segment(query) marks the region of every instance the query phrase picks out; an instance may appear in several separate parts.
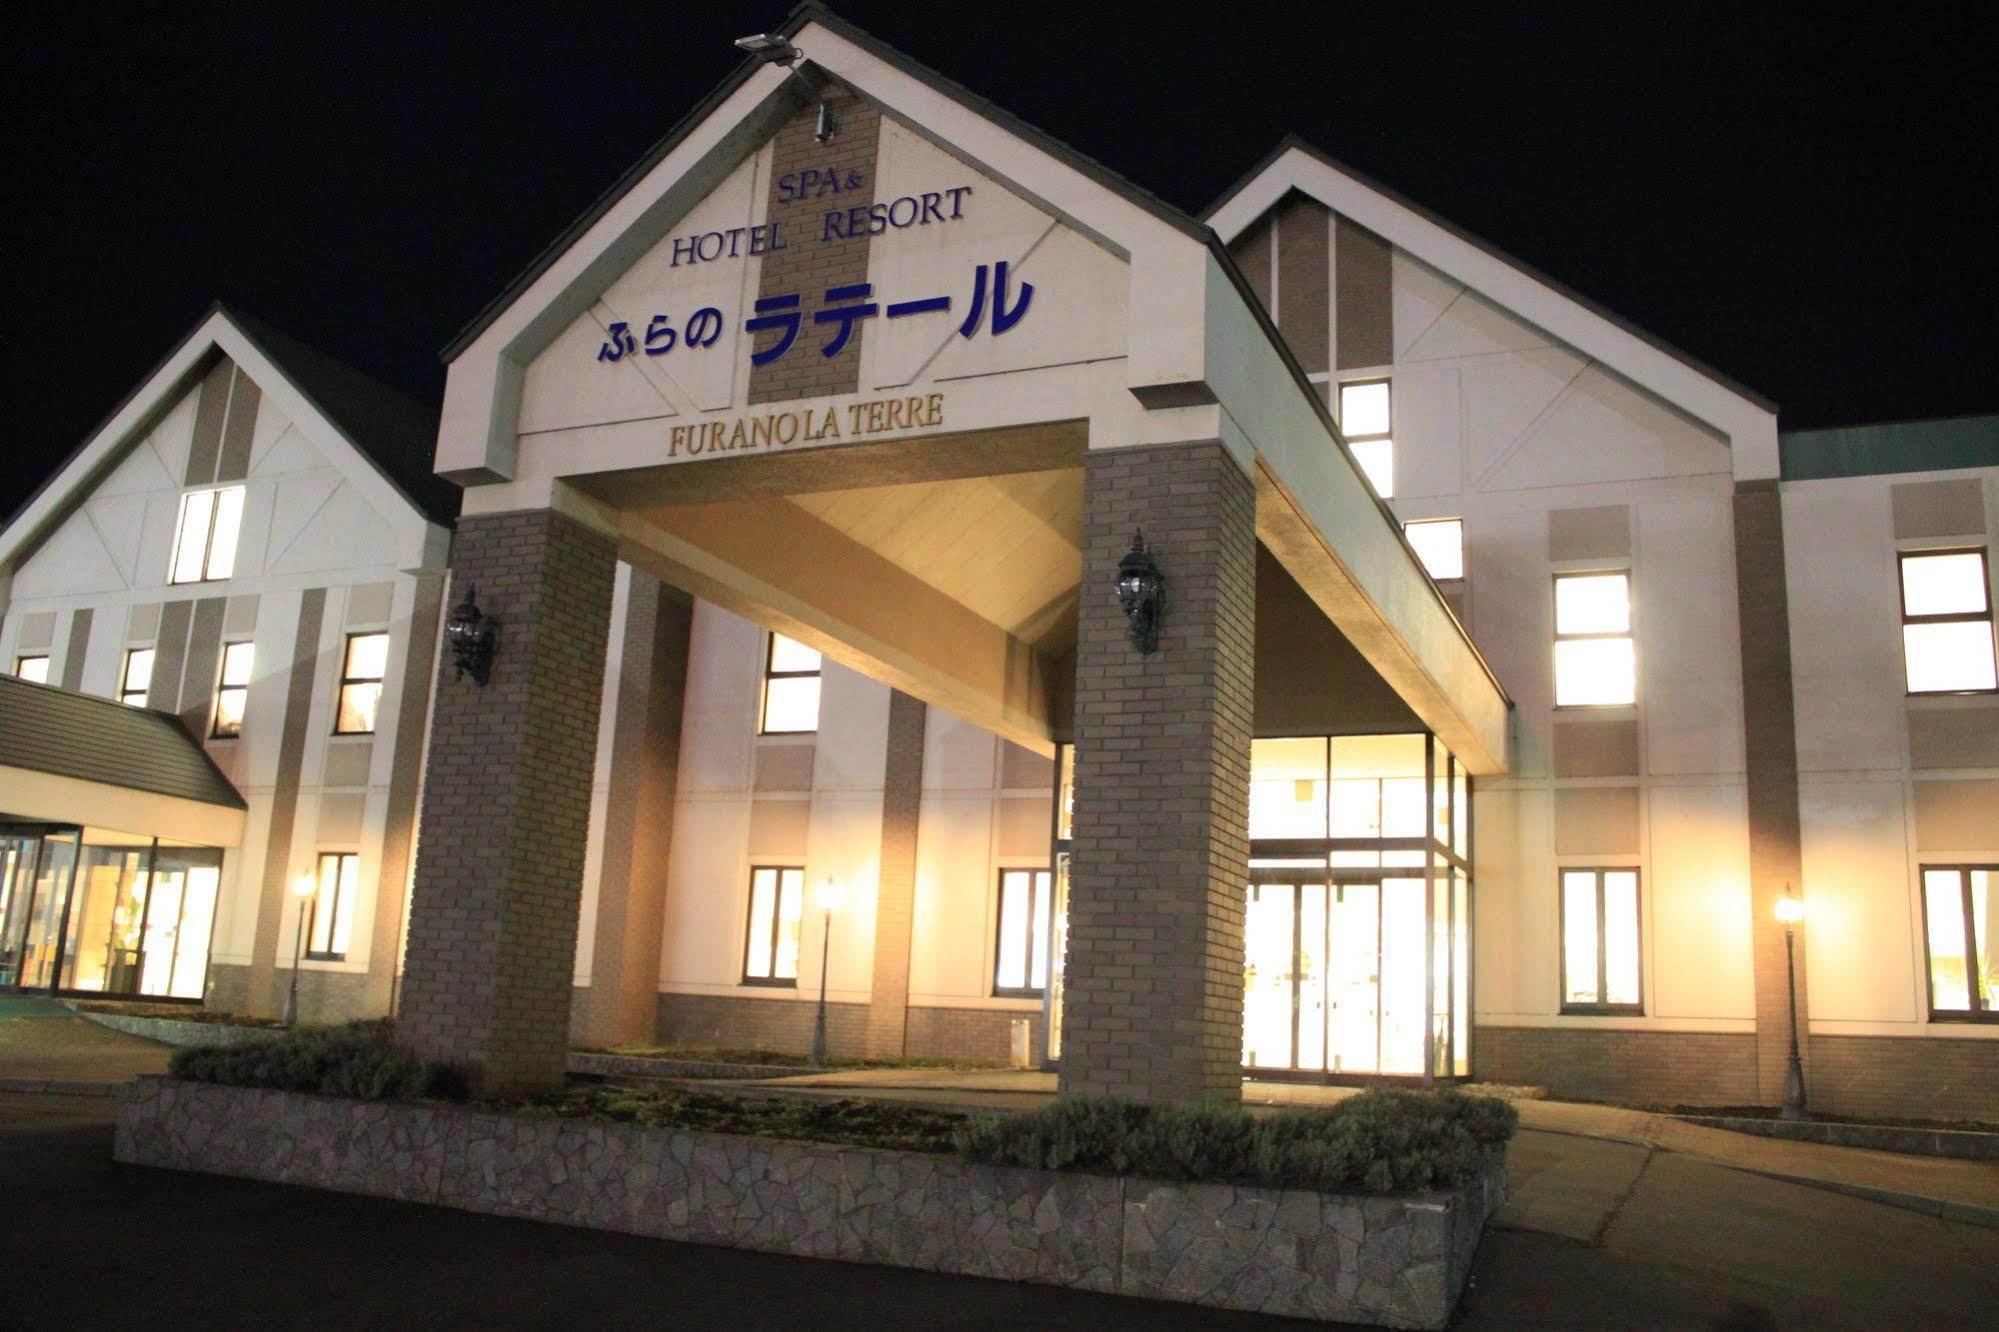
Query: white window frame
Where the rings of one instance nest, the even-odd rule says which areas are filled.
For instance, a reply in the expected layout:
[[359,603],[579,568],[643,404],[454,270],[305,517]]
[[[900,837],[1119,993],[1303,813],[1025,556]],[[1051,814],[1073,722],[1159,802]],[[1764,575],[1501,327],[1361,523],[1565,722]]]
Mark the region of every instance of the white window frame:
[[[1334,381],[1336,409],[1341,431],[1363,477],[1382,499],[1392,499],[1396,490],[1395,427],[1395,408],[1392,375],[1363,375],[1348,379]],[[1347,389],[1379,384],[1388,390],[1388,431],[1362,434],[1349,433],[1345,405],[1345,394]],[[1363,444],[1386,444],[1388,463],[1388,484],[1385,490],[1376,486],[1375,479],[1361,462]]]
[[[156,659],[156,645],[141,645],[126,648],[121,661],[116,697],[121,704],[143,708],[147,706],[153,664]],[[146,680],[136,687],[132,686],[131,677],[132,668],[139,654],[147,654]]]
[[[15,677],[29,682],[45,684],[49,683],[49,675],[51,668],[51,655],[45,652],[31,652],[17,655],[13,672]],[[28,670],[32,663],[40,663],[40,673],[38,677],[30,677]]]
[[[1981,545],[1907,549],[1897,551],[1896,581],[1902,626],[1905,688],[1909,697],[1935,697],[1999,693],[1999,645],[1993,645],[1992,637],[1994,621],[1990,561],[1988,547]],[[1995,685],[1916,690],[1910,675],[1910,656],[1906,630],[1913,626],[1948,624],[1952,623],[1983,623],[1986,627],[1988,644],[1994,655]],[[1912,615],[1908,610],[1906,570],[1909,563],[1927,558],[1968,555],[1977,554],[1980,562],[1980,583],[1985,595],[1983,611]]]
[[[182,493],[177,509],[173,544],[169,559],[167,583],[171,585],[186,585],[204,582],[225,581],[233,577],[236,556],[239,552],[243,511],[246,503],[246,486],[239,484],[198,488]],[[181,577],[182,549],[188,538],[189,505],[201,496],[210,496],[208,518],[202,535],[199,568],[193,576]],[[216,565],[216,537],[225,496],[231,494],[239,497],[235,506],[234,530],[230,535],[227,566],[217,570]]]
[[[1550,583],[1552,620],[1554,627],[1554,646],[1550,655],[1553,668],[1552,693],[1555,708],[1559,710],[1599,710],[1636,707],[1638,700],[1638,665],[1636,655],[1637,608],[1633,572],[1629,566],[1564,570],[1556,570]],[[1631,643],[1632,657],[1631,698],[1619,701],[1591,702],[1564,702],[1561,695],[1561,645],[1566,642],[1606,641],[1623,640]],[[1566,580],[1620,576],[1624,581],[1627,626],[1621,631],[1562,631],[1560,585]]]

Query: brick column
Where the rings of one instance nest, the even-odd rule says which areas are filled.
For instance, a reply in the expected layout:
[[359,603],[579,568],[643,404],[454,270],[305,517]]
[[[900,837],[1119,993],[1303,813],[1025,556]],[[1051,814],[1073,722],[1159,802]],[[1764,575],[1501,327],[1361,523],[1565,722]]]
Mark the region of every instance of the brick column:
[[[1255,495],[1251,478],[1219,443],[1092,450],[1086,457],[1085,545],[1075,694],[1076,791],[1069,904],[1061,1090],[1068,1095],[1112,1094],[1148,1101],[1234,1100],[1240,1094],[1248,791],[1254,667]],[[1144,655],[1131,645],[1111,584],[1119,561],[1140,526],[1161,568],[1165,589],[1158,650]]]
[[874,960],[864,1048],[868,1059],[896,1059],[906,1054],[909,978],[915,893],[917,840],[923,779],[927,708],[924,702],[898,691],[891,691],[883,799],[881,851],[877,879]]
[[465,1066],[482,1093],[505,1094],[559,1085],[563,1077],[594,758],[615,566],[614,545],[569,517],[541,510],[461,519],[454,543],[454,601],[468,585],[476,586],[479,606],[498,626],[497,651],[488,685],[454,680],[450,651],[442,656],[428,761],[408,941],[400,1033],[421,1055]]
[[[1793,685],[1780,492],[1776,481],[1740,484],[1735,499],[1735,535],[1743,686],[1758,1087],[1762,1104],[1780,1104],[1787,1074],[1790,1033],[1785,931],[1775,917],[1775,905],[1789,884],[1802,901],[1806,895],[1801,872],[1801,830]],[[1805,980],[1808,925],[1796,931],[1796,977],[1800,1051],[1809,1084],[1810,1063]]]

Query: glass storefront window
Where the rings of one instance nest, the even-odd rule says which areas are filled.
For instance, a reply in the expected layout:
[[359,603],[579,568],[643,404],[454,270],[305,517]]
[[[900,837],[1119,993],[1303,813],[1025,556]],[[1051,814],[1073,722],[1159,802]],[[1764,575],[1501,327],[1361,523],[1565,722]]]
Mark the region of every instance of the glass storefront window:
[[1327,835],[1327,741],[1322,737],[1253,740],[1250,795],[1250,837],[1273,839],[1324,839]]
[[78,866],[69,915],[61,989],[132,994],[138,990],[147,890],[144,874],[151,843],[138,846],[84,846]]
[[205,992],[208,957],[221,873],[222,852],[216,848],[162,847],[151,841],[122,843],[93,831],[0,836],[0,987],[154,998],[201,999]]

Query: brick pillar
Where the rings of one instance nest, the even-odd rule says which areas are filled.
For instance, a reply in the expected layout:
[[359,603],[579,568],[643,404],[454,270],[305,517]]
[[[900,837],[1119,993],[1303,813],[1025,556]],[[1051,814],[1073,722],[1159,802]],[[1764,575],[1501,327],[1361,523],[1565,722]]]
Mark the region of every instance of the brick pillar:
[[[1789,884],[1803,900],[1798,768],[1780,491],[1775,481],[1739,485],[1735,500],[1735,534],[1742,665],[1759,1100],[1772,1106],[1781,1102],[1787,1073],[1790,1036],[1785,931],[1775,917],[1775,905]],[[1807,927],[1796,932],[1798,1026],[1801,1055],[1809,1079],[1810,1067],[1805,981]]]
[[865,1025],[865,1055],[872,1059],[898,1059],[906,1053],[909,976],[915,893],[917,839],[923,776],[927,705],[899,691],[891,691],[883,799],[881,851],[877,879],[875,942],[870,1004]]
[[[1075,691],[1076,788],[1069,905],[1061,1089],[1067,1095],[1113,1094],[1148,1101],[1234,1100],[1240,1093],[1248,790],[1254,671],[1255,497],[1252,479],[1219,443],[1092,450],[1086,457],[1085,547]],[[1141,526],[1166,583],[1157,652],[1144,655],[1132,646],[1111,586],[1116,566]]]
[[613,544],[563,514],[539,510],[460,519],[454,545],[454,591],[476,585],[479,606],[498,626],[497,651],[488,685],[454,680],[450,651],[443,653],[429,750],[399,1030],[420,1054],[466,1067],[482,1093],[505,1094],[559,1085],[564,1075],[581,887],[615,563]]

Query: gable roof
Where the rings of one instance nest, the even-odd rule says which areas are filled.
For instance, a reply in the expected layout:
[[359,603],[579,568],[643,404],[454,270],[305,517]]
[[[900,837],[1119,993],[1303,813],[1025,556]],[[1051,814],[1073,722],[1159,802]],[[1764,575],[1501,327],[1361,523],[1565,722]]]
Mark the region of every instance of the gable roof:
[[[806,0],[796,6],[774,32],[789,39],[815,23],[1026,142],[1197,241],[1206,242],[1214,235],[1204,223],[1170,204],[1121,175],[977,93],[952,80],[846,20],[816,0]],[[717,85],[557,237],[440,351],[442,360],[452,362],[621,199],[635,187],[763,65],[755,57],[746,57],[727,78]],[[808,51],[797,69],[812,64]]]
[[[460,493],[456,486],[430,472],[439,411],[390,388],[258,319],[217,301],[0,528],[0,576],[73,508],[83,493],[121,460],[129,447],[187,388],[219,353],[229,357],[313,437],[386,514],[400,508],[420,524],[446,530],[456,518]],[[419,539],[397,554],[410,568],[423,563]]]
[[[242,796],[175,715],[0,675],[0,768],[22,769],[241,810],[248,808]],[[78,821],[88,821],[88,811],[78,811]]]
[[439,415],[438,407],[408,396],[236,307],[219,304],[214,308],[225,314],[265,353],[309,400],[431,521],[447,526],[455,522],[462,494],[460,487],[436,475],[431,468]]
[[1730,438],[1739,477],[1777,475],[1776,403],[1476,235],[1345,164],[1295,134],[1288,136],[1204,211],[1203,216],[1225,239],[1233,240],[1294,189],[1380,235],[1392,244],[1563,340]]

